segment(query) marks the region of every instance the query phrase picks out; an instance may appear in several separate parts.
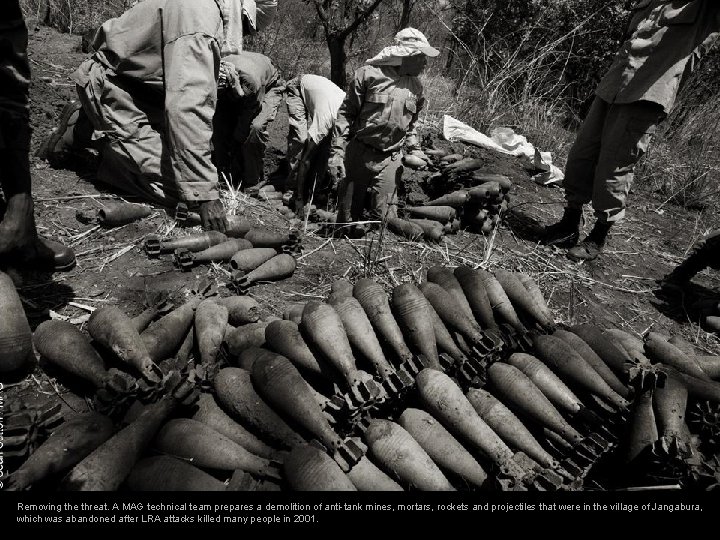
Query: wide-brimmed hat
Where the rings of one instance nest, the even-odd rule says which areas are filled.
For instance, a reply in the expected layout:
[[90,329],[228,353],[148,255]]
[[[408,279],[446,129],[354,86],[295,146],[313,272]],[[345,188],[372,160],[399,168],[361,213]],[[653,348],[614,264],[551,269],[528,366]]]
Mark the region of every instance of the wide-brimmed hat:
[[440,51],[430,45],[425,35],[417,29],[408,27],[398,32],[395,36],[395,44],[417,50],[430,57],[435,57],[439,55]]

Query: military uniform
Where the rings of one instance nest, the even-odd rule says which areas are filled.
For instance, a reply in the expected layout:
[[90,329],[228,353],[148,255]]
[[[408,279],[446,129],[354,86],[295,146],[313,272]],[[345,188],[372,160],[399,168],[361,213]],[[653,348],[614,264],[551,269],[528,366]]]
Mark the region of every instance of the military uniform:
[[[361,221],[366,206],[380,216],[389,208],[390,215],[395,215],[396,188],[403,172],[401,159],[403,148],[413,149],[420,148],[415,126],[424,102],[422,84],[417,76],[401,76],[398,67],[366,65],[356,71],[355,78],[340,109],[335,127],[331,160],[344,160],[345,177],[341,180],[338,192],[338,222]],[[369,205],[365,201],[369,192]]]
[[[82,116],[86,116],[92,125],[92,138],[102,154],[97,179],[128,193],[171,208],[181,201],[192,205],[219,200],[217,170],[211,155],[213,120],[217,99],[217,86],[221,57],[239,53],[242,48],[243,26],[247,18],[263,16],[263,24],[271,20],[277,2],[265,0],[143,0],[118,17],[105,22],[96,34],[93,46],[94,55],[83,63],[73,75],[82,107]],[[64,115],[59,132],[72,134],[50,137],[48,156],[89,143],[75,139],[75,126],[69,130],[68,115]],[[252,19],[247,31],[261,30],[259,21]]]
[[628,36],[610,68],[596,88],[596,97],[571,149],[566,165],[564,185],[568,208],[579,209],[591,200],[599,223],[614,223],[624,217],[627,196],[632,183],[635,165],[645,152],[658,124],[671,110],[683,78],[692,71],[707,45],[715,39],[720,28],[720,3],[716,0],[640,0],[632,4],[633,15],[628,30]]
[[36,270],[68,271],[77,264],[72,250],[56,242],[38,237],[34,217],[29,157],[31,130],[29,120],[29,89],[31,77],[27,53],[28,34],[18,0],[3,0],[0,4],[0,183],[4,200],[0,202],[0,257],[2,265],[7,262],[13,266],[27,265]]
[[6,199],[13,194],[24,189],[30,190],[30,179],[28,157],[31,133],[29,122],[29,97],[30,71],[27,54],[28,35],[18,0],[3,0],[0,4],[0,151],[13,155],[12,163],[4,162],[0,168],[0,177]]
[[338,112],[345,96],[345,92],[327,78],[311,74],[304,74],[289,81],[286,87],[286,104],[289,121],[289,129],[287,141],[287,156],[291,177],[289,188],[298,191],[297,198],[301,201],[308,200],[313,184],[322,189],[326,188],[325,181],[332,134]]
[[222,59],[235,69],[243,87],[249,89],[248,94],[236,98],[231,91],[220,93],[218,105],[215,116],[213,144],[216,163],[221,171],[231,171],[235,182],[242,181],[242,186],[252,186],[264,181],[263,159],[269,139],[268,126],[275,118],[283,97],[285,84],[279,72],[268,57],[259,53],[244,51],[239,54],[228,56]]

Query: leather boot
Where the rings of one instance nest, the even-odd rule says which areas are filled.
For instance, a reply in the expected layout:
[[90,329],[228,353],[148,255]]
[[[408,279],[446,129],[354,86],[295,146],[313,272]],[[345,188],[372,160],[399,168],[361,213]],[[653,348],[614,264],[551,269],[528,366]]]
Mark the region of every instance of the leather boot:
[[579,240],[580,230],[582,222],[582,209],[565,208],[563,216],[559,222],[545,228],[540,239],[540,243],[564,248],[575,246]]
[[606,242],[609,231],[613,223],[604,223],[596,222],[589,235],[584,239],[582,243],[569,250],[567,256],[572,260],[577,262],[587,260],[595,260],[603,250]]

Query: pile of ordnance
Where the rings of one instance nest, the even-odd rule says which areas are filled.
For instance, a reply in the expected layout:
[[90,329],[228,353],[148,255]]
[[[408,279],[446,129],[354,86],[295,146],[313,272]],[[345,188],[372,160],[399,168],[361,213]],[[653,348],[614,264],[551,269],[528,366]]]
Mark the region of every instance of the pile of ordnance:
[[509,192],[513,184],[509,177],[484,170],[485,165],[482,160],[453,153],[449,150],[428,148],[424,151],[429,157],[429,162],[407,155],[405,161],[407,166],[432,172],[425,184],[424,189],[429,199],[416,206],[404,205],[400,213],[407,220],[421,227],[425,238],[432,241],[438,241],[443,233],[455,232],[461,227],[486,235],[491,233],[497,226],[510,201]]
[[89,338],[68,322],[46,321],[32,335],[10,279],[0,281],[6,314],[0,326],[0,353],[3,372],[19,368],[36,354],[60,382],[81,378],[95,410],[43,428],[31,408],[11,414],[14,442],[10,449],[19,462],[5,486],[15,489],[46,487],[73,490],[281,490],[572,490],[626,487],[631,474],[633,485],[676,485],[703,489],[717,483],[720,384],[710,379],[720,375],[720,359],[700,357],[685,343],[650,332],[644,342],[619,330],[603,330],[589,323],[562,329],[556,324],[537,284],[526,274],[497,269],[494,273],[465,267],[430,267],[424,284],[403,283],[388,291],[373,279],[335,282],[326,301],[292,305],[282,316],[260,320],[260,307],[251,297],[192,297],[174,310],[160,315],[154,306],[133,319],[110,305],[94,311],[87,325]]
[[225,233],[211,231],[164,239],[154,235],[147,237],[144,244],[145,252],[151,257],[158,257],[164,255],[173,255],[176,267],[188,271],[199,264],[218,263],[229,263],[232,275],[231,283],[242,295],[256,282],[281,280],[292,276],[296,268],[296,262],[293,256],[301,250],[300,240],[294,232],[274,232],[252,224],[246,220],[237,216],[229,216],[229,226]]

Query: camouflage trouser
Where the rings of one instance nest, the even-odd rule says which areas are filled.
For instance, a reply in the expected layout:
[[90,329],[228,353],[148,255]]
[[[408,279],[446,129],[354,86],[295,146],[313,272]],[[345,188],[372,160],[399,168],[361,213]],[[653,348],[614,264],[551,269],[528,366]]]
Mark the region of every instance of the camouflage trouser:
[[76,72],[76,80],[83,82],[76,87],[81,104],[94,130],[93,138],[102,143],[102,160],[97,173],[98,180],[126,193],[163,206],[174,207],[181,198],[175,185],[164,179],[172,177],[171,167],[164,148],[164,104],[162,99],[153,99],[131,88],[110,70],[92,58],[85,61]]
[[27,55],[28,35],[18,0],[1,0],[0,5],[0,150],[3,156],[3,162],[0,166],[0,179],[6,197],[20,191],[29,192],[30,184],[28,160],[31,132],[29,121],[29,98],[30,70]]
[[619,221],[624,217],[627,196],[633,181],[635,165],[646,151],[658,124],[664,117],[662,106],[648,102],[639,102],[628,104],[610,104],[596,97],[570,151],[565,170],[564,188],[568,208],[579,208],[590,201],[599,222],[607,223]]
[[264,181],[264,155],[270,139],[268,129],[269,125],[275,118],[282,99],[282,92],[271,92],[266,95],[259,107],[246,107],[244,99],[234,100],[224,97],[219,97],[214,119],[213,150],[217,166],[220,172],[231,173],[235,183],[242,182],[242,186],[249,187]]
[[373,219],[379,219],[383,218],[387,209],[389,217],[394,217],[396,213],[396,190],[403,172],[401,152],[387,154],[353,139],[346,147],[345,166],[346,175],[338,187],[338,222],[359,221],[363,219],[363,213],[365,209],[369,210]]

